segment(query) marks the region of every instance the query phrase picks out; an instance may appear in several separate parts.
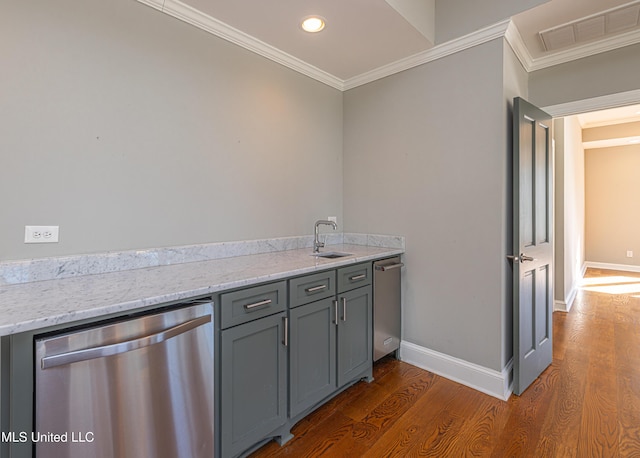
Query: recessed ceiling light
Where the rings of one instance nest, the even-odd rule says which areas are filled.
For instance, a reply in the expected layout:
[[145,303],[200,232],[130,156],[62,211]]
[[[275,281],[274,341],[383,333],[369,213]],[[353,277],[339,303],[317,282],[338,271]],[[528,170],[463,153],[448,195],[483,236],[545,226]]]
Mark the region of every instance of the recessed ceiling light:
[[303,19],[301,23],[302,29],[307,32],[314,33],[319,32],[324,29],[325,25],[325,21],[322,17],[318,16],[310,16]]

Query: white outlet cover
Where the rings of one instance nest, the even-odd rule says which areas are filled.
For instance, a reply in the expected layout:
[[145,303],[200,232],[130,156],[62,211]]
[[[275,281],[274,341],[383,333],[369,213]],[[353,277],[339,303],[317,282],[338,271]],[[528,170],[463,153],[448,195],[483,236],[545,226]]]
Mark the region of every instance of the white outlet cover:
[[25,236],[24,243],[59,243],[59,226],[25,226]]

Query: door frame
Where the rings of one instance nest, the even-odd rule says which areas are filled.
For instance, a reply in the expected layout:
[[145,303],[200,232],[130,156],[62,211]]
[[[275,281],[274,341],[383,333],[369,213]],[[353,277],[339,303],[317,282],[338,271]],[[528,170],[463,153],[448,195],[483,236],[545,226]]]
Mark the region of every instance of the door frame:
[[[541,106],[542,110],[551,115],[552,119],[566,117],[580,114],[590,112],[622,107],[627,105],[640,104],[640,90],[632,90],[613,94],[553,105]],[[567,298],[563,295],[561,299],[554,298],[554,311],[561,311],[568,312],[572,303],[566,303]],[[555,243],[563,242],[565,248],[562,254],[564,260],[567,255],[566,250],[567,242],[564,238],[564,232],[558,233],[554,230]],[[556,198],[564,198],[564,194],[561,195],[557,194],[556,181],[557,177],[554,175],[553,189]],[[564,265],[557,265],[556,258],[557,252],[554,252],[554,270],[560,268],[564,269]],[[554,285],[554,291],[564,291],[564,285]],[[573,292],[570,297],[575,299],[575,285],[571,285]],[[584,232],[581,239],[585,240]]]

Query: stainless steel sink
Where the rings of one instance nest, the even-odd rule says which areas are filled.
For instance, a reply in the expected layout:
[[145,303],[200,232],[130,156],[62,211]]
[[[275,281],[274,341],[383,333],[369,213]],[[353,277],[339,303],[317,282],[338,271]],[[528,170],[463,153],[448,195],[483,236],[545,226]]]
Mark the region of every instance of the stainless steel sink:
[[350,253],[338,252],[332,251],[330,252],[326,252],[312,253],[311,255],[313,256],[332,259],[336,258],[347,257],[345,256],[349,256],[353,255]]

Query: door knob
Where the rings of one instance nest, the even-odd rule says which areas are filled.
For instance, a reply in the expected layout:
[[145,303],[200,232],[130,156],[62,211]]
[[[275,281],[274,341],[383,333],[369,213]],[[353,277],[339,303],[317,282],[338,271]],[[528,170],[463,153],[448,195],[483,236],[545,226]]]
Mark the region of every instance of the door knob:
[[536,259],[535,258],[527,256],[522,253],[518,256],[510,255],[505,256],[510,260],[515,262],[519,262],[521,263],[527,261],[533,261]]

